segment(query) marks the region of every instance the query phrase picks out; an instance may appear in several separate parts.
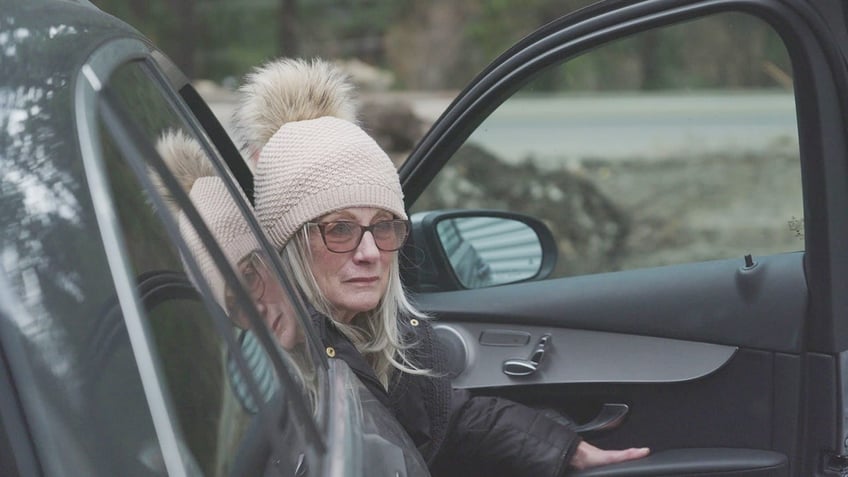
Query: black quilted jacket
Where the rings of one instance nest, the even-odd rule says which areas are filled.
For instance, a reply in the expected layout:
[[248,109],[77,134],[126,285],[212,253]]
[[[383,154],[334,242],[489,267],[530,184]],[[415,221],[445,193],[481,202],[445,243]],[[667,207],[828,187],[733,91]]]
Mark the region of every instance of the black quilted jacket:
[[413,344],[408,355],[418,367],[433,370],[435,375],[423,376],[399,372],[390,383],[388,392],[381,386],[372,369],[347,338],[336,329],[328,318],[313,311],[313,321],[325,346],[335,348],[335,359],[343,359],[375,396],[389,408],[410,436],[427,462],[433,476],[563,476],[580,440],[569,421],[557,413],[536,409],[498,397],[474,396],[464,390],[452,389],[449,379],[444,376],[444,357],[431,326],[426,320],[401,319],[400,327],[406,342]]

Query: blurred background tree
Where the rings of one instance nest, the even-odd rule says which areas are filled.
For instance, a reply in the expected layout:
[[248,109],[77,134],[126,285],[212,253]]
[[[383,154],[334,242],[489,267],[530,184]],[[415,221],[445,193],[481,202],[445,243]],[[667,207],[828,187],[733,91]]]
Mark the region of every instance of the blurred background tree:
[[317,56],[336,59],[357,59],[375,67],[390,71],[395,77],[399,88],[424,89],[455,89],[465,84],[471,76],[512,43],[539,25],[589,3],[593,0],[532,0],[519,3],[503,0],[271,0],[150,0],[143,2],[127,2],[123,0],[92,0],[97,6],[136,27],[169,55],[191,77],[223,81],[229,78],[239,78],[255,65],[275,56]]
[[[329,59],[356,59],[394,75],[394,88],[417,90],[454,90],[460,88],[497,55],[537,27],[564,14],[590,4],[592,0],[368,0],[154,0],[130,3],[123,0],[93,0],[95,4],[139,29],[168,54],[192,78],[204,78],[233,85],[252,67],[276,56],[322,57]],[[661,33],[641,35],[639,42],[622,42],[620,48],[607,48],[608,54],[588,56],[586,62],[576,61],[566,74],[538,78],[536,86],[540,89],[612,90],[621,88],[651,90],[682,83],[704,87],[777,87],[790,66],[779,62],[763,65],[750,58],[782,57],[780,40],[760,21],[740,14],[736,23],[700,21],[687,42],[661,41]],[[606,71],[621,71],[622,64],[633,74],[606,75]]]

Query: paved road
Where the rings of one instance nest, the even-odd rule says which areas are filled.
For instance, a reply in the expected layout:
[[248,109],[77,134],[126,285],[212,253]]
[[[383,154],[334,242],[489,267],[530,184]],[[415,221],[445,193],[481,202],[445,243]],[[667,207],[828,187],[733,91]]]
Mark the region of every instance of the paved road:
[[728,149],[749,149],[760,150],[776,142],[797,143],[793,96],[782,93],[736,95],[635,95],[599,97],[577,97],[513,99],[493,114],[475,135],[482,142],[507,156],[520,157],[531,154],[541,158],[564,155],[577,159],[585,157],[641,157],[650,158],[687,155],[680,153]]
[[[474,138],[496,151],[503,157],[520,159],[529,155],[539,158],[568,156],[577,159],[588,157],[624,158],[631,157],[656,158],[728,148],[761,150],[774,144],[797,145],[794,101],[792,95],[782,92],[727,94],[694,93],[683,94],[612,94],[601,96],[515,97],[494,113],[475,134]],[[400,95],[409,100],[414,110],[425,120],[434,121],[447,106],[452,98],[444,94],[418,94]],[[210,101],[212,108],[227,126],[233,103],[227,97]]]

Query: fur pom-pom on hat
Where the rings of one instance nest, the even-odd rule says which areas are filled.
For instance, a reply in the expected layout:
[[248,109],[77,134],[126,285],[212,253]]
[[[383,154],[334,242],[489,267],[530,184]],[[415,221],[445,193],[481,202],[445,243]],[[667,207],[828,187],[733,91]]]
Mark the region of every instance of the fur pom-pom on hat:
[[255,165],[259,152],[275,133],[286,123],[331,116],[355,122],[357,113],[353,87],[348,76],[330,63],[317,59],[312,60],[283,58],[265,64],[246,76],[245,84],[238,89],[239,100],[232,117],[235,134],[240,137],[251,167]]
[[[156,149],[184,191],[188,194],[197,180],[203,177],[217,177],[216,172],[199,143],[181,130],[167,130],[161,135],[156,144]],[[158,174],[153,173],[152,177],[156,186],[160,193],[175,213],[179,209],[172,194],[162,183]]]

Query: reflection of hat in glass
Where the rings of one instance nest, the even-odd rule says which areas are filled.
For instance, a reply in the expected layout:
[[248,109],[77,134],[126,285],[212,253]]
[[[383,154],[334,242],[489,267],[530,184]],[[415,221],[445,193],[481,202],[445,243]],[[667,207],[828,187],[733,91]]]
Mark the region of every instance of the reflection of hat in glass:
[[[243,215],[223,181],[217,175],[215,169],[198,143],[180,131],[168,131],[157,141],[157,149],[181,185],[186,191],[193,204],[231,265],[237,270],[238,262],[254,250],[259,249],[259,244]],[[225,283],[222,275],[194,228],[183,211],[178,209],[178,217],[181,234],[196,260],[203,276],[209,284],[217,303],[225,309]],[[160,185],[160,190],[176,209],[175,203],[169,193]]]
[[295,231],[309,221],[331,212],[352,207],[373,207],[387,210],[400,218],[407,218],[404,208],[403,195],[396,169],[390,158],[368,134],[350,120],[354,109],[350,94],[352,87],[342,73],[325,62],[284,59],[266,64],[247,77],[247,83],[240,88],[241,98],[235,117],[238,130],[247,135],[246,143],[262,144],[255,170],[256,213],[277,249],[282,248]]

